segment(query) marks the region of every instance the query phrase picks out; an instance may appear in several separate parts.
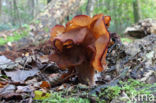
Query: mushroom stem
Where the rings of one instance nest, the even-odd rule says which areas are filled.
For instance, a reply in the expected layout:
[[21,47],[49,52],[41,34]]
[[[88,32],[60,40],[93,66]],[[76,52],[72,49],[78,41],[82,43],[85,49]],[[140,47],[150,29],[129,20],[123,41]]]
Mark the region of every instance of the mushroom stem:
[[78,77],[79,81],[82,83],[90,85],[90,86],[95,85],[94,76],[94,67],[93,69],[92,65],[89,64],[91,63],[86,61],[81,64],[82,65],[76,66],[76,70]]

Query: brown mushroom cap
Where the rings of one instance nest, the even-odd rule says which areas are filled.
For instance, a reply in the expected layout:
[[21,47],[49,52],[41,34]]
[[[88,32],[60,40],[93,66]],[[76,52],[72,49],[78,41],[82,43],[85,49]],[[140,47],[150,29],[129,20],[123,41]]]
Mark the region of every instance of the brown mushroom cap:
[[51,35],[51,40],[53,43],[54,48],[55,46],[55,53],[51,55],[50,59],[55,62],[57,63],[60,68],[68,68],[66,67],[76,66],[80,65],[85,61],[89,62],[92,67],[96,70],[101,72],[103,69],[103,65],[106,65],[106,60],[105,60],[107,52],[108,45],[110,41],[110,35],[107,29],[109,27],[111,18],[109,17],[111,16],[104,16],[103,14],[100,14],[96,15],[92,18],[88,16],[84,15],[80,15],[73,18],[71,21],[67,22],[66,27],[58,25],[52,28]]

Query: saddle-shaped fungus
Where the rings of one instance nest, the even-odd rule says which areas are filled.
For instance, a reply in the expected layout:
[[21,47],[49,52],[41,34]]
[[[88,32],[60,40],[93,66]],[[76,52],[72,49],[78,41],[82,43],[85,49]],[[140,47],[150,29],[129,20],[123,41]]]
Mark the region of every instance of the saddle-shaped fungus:
[[71,21],[67,22],[66,27],[65,27],[61,25],[57,25],[51,29],[51,38],[50,38],[55,51],[54,53],[50,55],[50,60],[54,62],[62,69],[67,69],[65,68],[71,69],[68,71],[74,70],[76,71],[78,78],[81,82],[86,83],[90,85],[94,85],[94,70],[96,70],[100,72],[105,68],[106,64],[106,56],[108,48],[108,45],[110,41],[110,35],[107,29],[108,29],[111,20],[110,16],[104,16],[103,14],[100,14],[96,15],[92,18],[86,15],[83,15],[75,16]]

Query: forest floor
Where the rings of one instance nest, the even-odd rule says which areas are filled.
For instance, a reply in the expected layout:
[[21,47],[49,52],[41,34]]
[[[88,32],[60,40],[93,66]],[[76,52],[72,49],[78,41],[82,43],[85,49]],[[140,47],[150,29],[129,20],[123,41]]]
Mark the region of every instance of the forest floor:
[[[149,101],[155,103],[152,101],[156,100],[156,62],[156,35],[151,35],[139,40],[135,40],[127,38],[121,38],[122,43],[116,42],[113,46],[109,47],[109,51],[107,56],[107,60],[108,66],[105,72],[97,73],[96,85],[91,87],[80,83],[79,84],[77,76],[71,76],[68,81],[60,80],[60,75],[68,71],[63,71],[58,68],[54,62],[50,62],[48,58],[49,54],[52,50],[51,44],[47,41],[39,44],[38,46],[34,45],[30,45],[26,47],[14,50],[8,50],[0,53],[0,95],[1,103],[9,103],[14,102],[19,103],[32,103],[30,102],[39,103],[48,103],[46,102],[55,103],[92,103],[96,102],[101,103],[115,103],[140,102],[144,101],[149,103]],[[15,37],[5,37],[8,38],[16,38],[16,34]],[[7,43],[9,40],[7,38]]]

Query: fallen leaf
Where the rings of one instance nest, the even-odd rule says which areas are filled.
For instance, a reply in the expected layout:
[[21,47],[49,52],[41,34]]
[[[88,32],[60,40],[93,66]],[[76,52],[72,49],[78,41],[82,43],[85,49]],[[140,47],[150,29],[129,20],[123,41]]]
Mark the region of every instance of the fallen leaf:
[[42,88],[50,88],[50,84],[46,81],[45,82],[44,80],[40,86]]
[[32,77],[36,75],[39,71],[37,68],[36,69],[24,70],[8,71],[10,72],[5,71],[5,72],[8,77],[11,77],[11,80],[15,82],[24,82],[28,77]]
[[8,93],[1,95],[0,96],[2,99],[9,100],[22,100],[22,95],[18,93],[16,93],[12,92],[14,93]]
[[37,90],[35,91],[34,92],[35,95],[34,100],[43,100],[48,98],[52,95],[50,93],[46,93],[42,91]]
[[52,73],[54,74],[51,74],[50,73],[49,78],[54,78],[59,76],[59,73]]
[[0,69],[3,70],[8,69],[12,69],[16,67],[18,65],[10,59],[9,59],[5,56],[0,56]]
[[41,62],[41,63],[45,63],[49,61],[48,55],[43,55],[45,56],[40,56],[39,59]]
[[57,88],[56,91],[60,91],[66,89],[68,85],[67,84],[63,84]]
[[28,51],[26,54],[25,52],[25,56],[28,57],[30,55]]
[[13,85],[7,85],[3,88],[0,88],[0,94],[3,94],[10,93],[14,92],[15,88],[15,86]]
[[33,83],[37,82],[37,78],[33,78],[28,80],[24,83],[29,84],[35,84]]
[[3,88],[7,83],[7,82],[0,81],[0,88]]
[[16,93],[29,92],[31,92],[32,91],[30,87],[31,86],[17,86],[17,88]]

